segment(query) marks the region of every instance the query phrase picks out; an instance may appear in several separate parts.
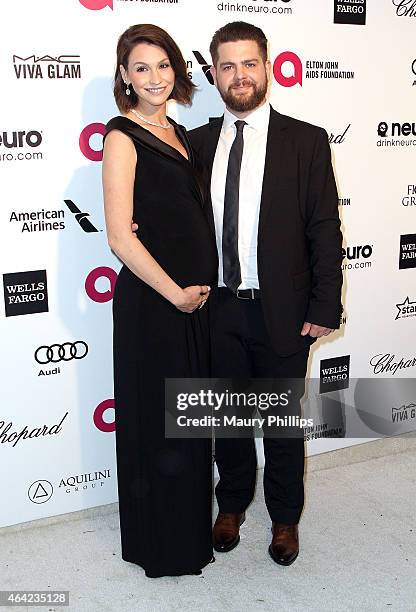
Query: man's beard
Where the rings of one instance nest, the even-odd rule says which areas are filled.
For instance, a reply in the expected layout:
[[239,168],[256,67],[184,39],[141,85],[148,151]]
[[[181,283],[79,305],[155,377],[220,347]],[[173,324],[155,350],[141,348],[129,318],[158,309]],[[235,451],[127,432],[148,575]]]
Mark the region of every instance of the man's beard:
[[268,83],[267,76],[262,84],[258,85],[249,79],[244,79],[238,84],[243,85],[252,85],[252,93],[250,94],[241,95],[237,96],[233,94],[233,88],[237,83],[232,84],[229,86],[227,91],[218,90],[225,104],[231,111],[243,113],[251,111],[257,108],[264,100],[267,93]]

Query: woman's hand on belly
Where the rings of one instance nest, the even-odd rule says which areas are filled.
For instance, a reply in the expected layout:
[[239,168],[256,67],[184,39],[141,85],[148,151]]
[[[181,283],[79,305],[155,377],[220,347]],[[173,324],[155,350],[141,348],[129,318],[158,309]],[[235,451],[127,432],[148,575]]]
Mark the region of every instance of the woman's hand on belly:
[[202,308],[209,297],[210,287],[205,285],[196,285],[184,288],[175,301],[171,302],[181,311],[187,313],[191,313],[198,308]]

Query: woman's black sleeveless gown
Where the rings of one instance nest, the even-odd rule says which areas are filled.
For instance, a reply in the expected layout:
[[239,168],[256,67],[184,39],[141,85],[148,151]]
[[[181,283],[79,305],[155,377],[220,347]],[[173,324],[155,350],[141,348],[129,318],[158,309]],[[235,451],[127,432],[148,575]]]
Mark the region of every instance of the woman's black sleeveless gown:
[[[124,264],[117,278],[113,301],[113,341],[116,447],[122,559],[142,566],[149,577],[190,574],[198,571],[212,560],[211,503],[212,470],[211,439],[165,439],[165,414],[164,395],[165,377],[209,377],[209,344],[207,307],[195,311],[191,314],[183,313],[136,276]],[[132,139],[137,153],[133,219],[138,224],[137,237],[166,272],[182,287],[199,284],[214,284],[217,268],[217,255],[214,236],[204,216],[202,194],[195,166],[195,161],[184,128],[171,121],[189,156],[189,161],[175,149],[129,119],[121,116],[111,119],[107,125],[107,133],[113,129],[120,130]]]

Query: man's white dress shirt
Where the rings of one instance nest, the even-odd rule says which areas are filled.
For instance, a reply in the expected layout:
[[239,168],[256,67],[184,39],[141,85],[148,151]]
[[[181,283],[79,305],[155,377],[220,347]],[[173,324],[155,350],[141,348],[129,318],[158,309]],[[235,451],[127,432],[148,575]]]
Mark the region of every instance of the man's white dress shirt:
[[[238,238],[238,248],[242,282],[239,289],[259,288],[257,268],[257,237],[261,195],[264,171],[268,128],[270,115],[270,105],[266,102],[243,119],[246,123],[243,131],[244,147],[240,175],[239,201]],[[218,286],[225,286],[223,279],[222,239],[225,186],[229,154],[236,135],[235,121],[239,119],[225,108],[223,123],[214,160],[211,181],[211,195],[219,261]]]

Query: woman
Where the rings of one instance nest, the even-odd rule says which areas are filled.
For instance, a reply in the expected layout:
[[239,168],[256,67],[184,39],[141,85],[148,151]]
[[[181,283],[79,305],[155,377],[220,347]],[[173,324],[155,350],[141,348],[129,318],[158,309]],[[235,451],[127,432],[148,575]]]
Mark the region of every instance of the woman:
[[[192,439],[166,439],[164,429],[164,378],[207,377],[209,356],[207,310],[203,308],[216,275],[217,263],[215,240],[203,214],[201,190],[192,153],[185,130],[165,115],[168,98],[189,105],[194,86],[187,76],[186,65],[178,47],[165,31],[153,25],[136,25],[124,32],[118,42],[114,95],[122,115],[109,120],[104,146],[103,169],[104,204],[109,245],[124,264],[116,282],[113,303],[114,339],[114,383],[116,418],[116,441],[122,558],[144,568],[147,576],[197,574],[212,559],[211,504],[212,465],[210,440]],[[138,225],[137,236],[131,231],[131,219]]]

